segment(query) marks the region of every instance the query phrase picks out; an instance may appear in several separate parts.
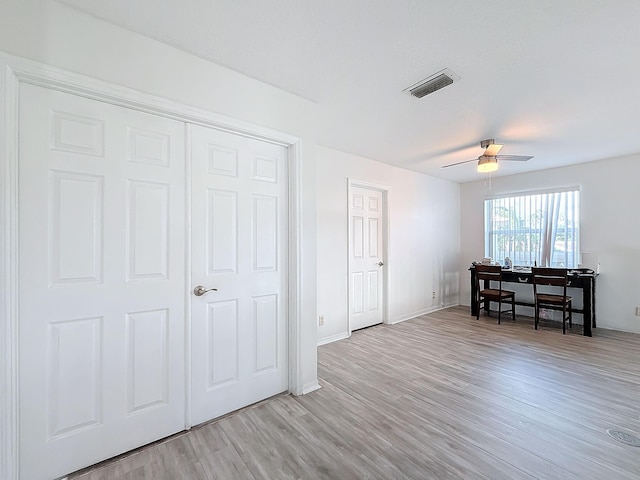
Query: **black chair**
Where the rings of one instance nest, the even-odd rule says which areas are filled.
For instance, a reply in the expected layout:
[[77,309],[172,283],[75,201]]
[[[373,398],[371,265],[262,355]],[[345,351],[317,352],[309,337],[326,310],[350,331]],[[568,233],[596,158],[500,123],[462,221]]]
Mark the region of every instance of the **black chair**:
[[[568,320],[570,329],[572,326],[571,307],[572,303],[572,298],[567,296],[568,270],[563,268],[554,268],[532,267],[532,275],[534,291],[535,311],[535,329],[538,328],[540,308],[545,308],[562,311],[562,320],[563,334],[566,334],[566,321]],[[562,290],[562,294],[554,294],[539,290],[539,286],[549,286],[560,287]]]
[[[498,325],[501,322],[502,306],[503,301],[510,301],[512,309],[504,311],[505,314],[511,312],[513,321],[515,318],[515,292],[502,289],[502,267],[498,265],[475,265],[476,275],[476,288],[477,294],[476,298],[477,308],[477,318],[478,320],[481,307],[484,303],[488,314],[490,317],[490,301],[498,302]],[[493,287],[498,287],[493,289],[491,283],[494,282]]]

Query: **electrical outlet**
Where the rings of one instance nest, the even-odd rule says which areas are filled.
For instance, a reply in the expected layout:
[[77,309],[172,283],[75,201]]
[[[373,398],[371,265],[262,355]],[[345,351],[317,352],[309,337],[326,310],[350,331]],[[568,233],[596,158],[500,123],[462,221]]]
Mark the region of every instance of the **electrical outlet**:
[[325,324],[325,319],[324,315],[320,315],[318,318],[318,325],[320,326],[324,326]]
[[640,316],[640,307],[636,307],[635,310],[635,314],[636,316]]
[[432,293],[432,299],[435,299],[436,297],[436,293],[434,290]]

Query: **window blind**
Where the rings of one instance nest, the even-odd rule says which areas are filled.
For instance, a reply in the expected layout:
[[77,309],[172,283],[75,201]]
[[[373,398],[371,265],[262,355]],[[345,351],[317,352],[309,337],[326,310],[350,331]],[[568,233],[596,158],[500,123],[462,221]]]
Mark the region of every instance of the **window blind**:
[[508,256],[514,265],[531,266],[535,265],[554,267],[577,268],[579,259],[579,188],[573,187],[565,190],[525,193],[493,198],[485,200],[485,256],[501,262]]

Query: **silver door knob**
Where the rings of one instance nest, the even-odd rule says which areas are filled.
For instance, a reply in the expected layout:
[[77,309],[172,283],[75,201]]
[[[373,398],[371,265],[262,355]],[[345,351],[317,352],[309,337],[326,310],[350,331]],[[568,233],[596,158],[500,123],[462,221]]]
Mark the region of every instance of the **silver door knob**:
[[217,289],[215,288],[206,289],[204,286],[199,285],[194,288],[193,293],[197,296],[201,296],[208,292],[213,291],[217,291]]
[[385,264],[381,261],[376,264],[380,267],[384,265]]

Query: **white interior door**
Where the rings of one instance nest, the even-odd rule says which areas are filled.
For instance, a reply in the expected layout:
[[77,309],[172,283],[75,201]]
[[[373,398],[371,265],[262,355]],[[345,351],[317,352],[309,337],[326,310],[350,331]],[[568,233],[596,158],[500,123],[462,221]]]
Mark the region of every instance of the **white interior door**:
[[19,417],[21,478],[32,480],[55,478],[184,429],[185,423],[185,273],[184,127],[182,123],[35,86],[23,85],[20,92],[19,187]]
[[383,230],[384,226],[383,203],[383,194],[382,190],[354,186],[350,187],[349,209],[349,283],[350,331],[378,324],[383,322],[383,290],[384,286],[383,275],[384,262],[383,257]]
[[288,386],[287,345],[287,214],[288,210],[287,179],[287,151],[285,147],[199,126],[191,126],[192,199],[192,289],[198,286],[218,289],[199,296],[192,294],[192,423],[197,424],[287,390]]

